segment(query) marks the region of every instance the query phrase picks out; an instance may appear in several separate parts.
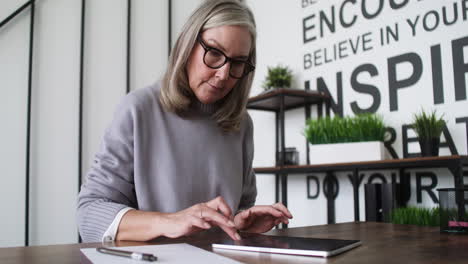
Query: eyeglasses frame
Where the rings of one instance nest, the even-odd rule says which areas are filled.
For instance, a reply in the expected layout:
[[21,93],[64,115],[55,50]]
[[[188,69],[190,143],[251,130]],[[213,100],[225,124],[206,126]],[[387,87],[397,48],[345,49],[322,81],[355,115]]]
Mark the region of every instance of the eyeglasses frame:
[[[245,67],[244,72],[241,77],[236,77],[231,74],[231,68],[230,68],[229,69],[229,76],[235,79],[241,79],[248,75],[251,72],[255,70],[255,66],[254,66],[247,60],[240,60],[232,58],[226,55],[225,53],[218,49],[210,46],[206,44],[203,40],[200,35],[197,35],[197,40],[203,48],[205,52],[203,56],[203,61],[206,66],[212,69],[218,69],[222,67],[228,62],[237,62],[245,63],[246,65],[246,69]],[[211,50],[214,50],[218,52],[224,56],[225,57],[225,61],[219,66],[215,67],[209,66],[205,61],[206,54]],[[231,63],[231,67],[232,67],[232,63]]]

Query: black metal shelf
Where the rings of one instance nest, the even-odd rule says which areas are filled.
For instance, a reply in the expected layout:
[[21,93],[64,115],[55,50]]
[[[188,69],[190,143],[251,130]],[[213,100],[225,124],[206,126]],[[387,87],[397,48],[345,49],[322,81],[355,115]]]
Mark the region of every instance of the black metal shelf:
[[[449,156],[422,157],[373,161],[368,161],[341,163],[335,163],[308,165],[295,165],[268,167],[260,167],[254,168],[255,174],[269,174],[282,175],[283,179],[290,175],[315,172],[322,172],[327,173],[327,177],[335,177],[333,172],[342,171],[351,171],[352,175],[354,203],[354,215],[355,221],[359,221],[359,183],[359,172],[365,170],[375,170],[398,169],[399,173],[400,183],[405,183],[405,188],[409,188],[409,178],[405,176],[405,169],[424,168],[446,168],[450,170],[454,178],[454,186],[457,188],[464,188],[464,183],[463,179],[464,175],[463,167],[468,165],[468,156],[464,155],[453,155]],[[333,199],[327,196],[327,200],[329,212],[329,216],[328,223],[334,223],[334,206]],[[282,195],[287,196],[287,191],[285,188]]]
[[314,172],[341,171],[347,171],[355,169],[364,170],[392,169],[409,168],[432,168],[451,167],[460,163],[465,166],[468,166],[468,156],[458,155],[452,155],[450,156],[424,157],[397,159],[373,161],[362,161],[358,162],[336,163],[318,164],[308,165],[291,165],[271,167],[260,167],[254,168],[255,174],[281,174],[285,173],[290,174],[294,174]]
[[249,99],[247,107],[248,109],[268,111],[279,112],[281,105],[281,101],[284,100],[284,111],[312,105],[316,104],[319,105],[324,103],[328,104],[330,100],[330,96],[327,95],[322,92],[306,90],[295,89],[285,88],[279,88],[256,96]]

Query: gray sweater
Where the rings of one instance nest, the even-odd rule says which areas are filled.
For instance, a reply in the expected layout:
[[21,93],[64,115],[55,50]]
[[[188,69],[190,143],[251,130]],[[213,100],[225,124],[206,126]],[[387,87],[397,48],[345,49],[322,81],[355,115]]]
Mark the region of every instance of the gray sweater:
[[208,201],[218,196],[222,196],[234,212],[254,205],[257,192],[252,166],[253,154],[253,127],[251,118],[247,114],[241,124],[240,131],[227,133],[222,131],[210,116],[216,108],[212,105],[196,104],[188,117],[180,117],[174,113],[165,111],[159,101],[159,83],[146,88],[135,90],[124,98],[117,108],[112,122],[105,132],[100,150],[96,155],[79,195],[77,209],[77,218],[80,234],[84,242],[101,241],[103,234],[121,209],[128,207],[146,211],[175,212],[189,207],[197,203]]

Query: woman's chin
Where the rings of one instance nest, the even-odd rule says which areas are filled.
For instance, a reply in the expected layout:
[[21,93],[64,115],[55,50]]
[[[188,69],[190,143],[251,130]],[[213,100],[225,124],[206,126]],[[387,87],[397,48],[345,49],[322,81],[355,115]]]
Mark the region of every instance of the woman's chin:
[[212,104],[216,102],[218,100],[217,96],[211,95],[213,94],[207,93],[209,94],[203,94],[197,97],[200,102],[204,104]]

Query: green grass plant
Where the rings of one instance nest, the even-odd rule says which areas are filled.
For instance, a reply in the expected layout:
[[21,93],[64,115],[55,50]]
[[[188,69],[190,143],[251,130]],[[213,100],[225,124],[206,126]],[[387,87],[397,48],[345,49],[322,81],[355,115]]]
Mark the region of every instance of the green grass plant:
[[310,119],[306,121],[306,127],[304,130],[304,135],[311,144],[323,144],[338,143],[355,142],[378,141],[384,141],[385,129],[385,125],[381,116],[376,114],[361,114],[353,117],[342,117],[336,116],[332,118],[327,117],[316,119]]
[[428,113],[421,109],[421,112],[414,115],[413,120],[413,127],[418,137],[422,139],[426,139],[439,138],[441,134],[446,123],[442,116],[438,118],[435,110],[430,113]]
[[406,224],[422,226],[440,226],[440,210],[438,207],[434,208],[405,207],[401,208],[394,209],[391,213],[391,217],[390,221],[395,224]]

